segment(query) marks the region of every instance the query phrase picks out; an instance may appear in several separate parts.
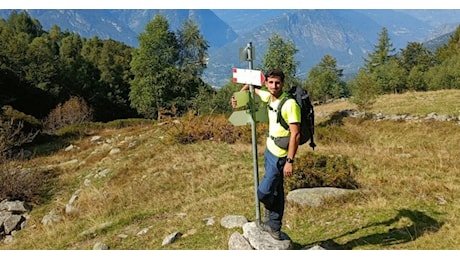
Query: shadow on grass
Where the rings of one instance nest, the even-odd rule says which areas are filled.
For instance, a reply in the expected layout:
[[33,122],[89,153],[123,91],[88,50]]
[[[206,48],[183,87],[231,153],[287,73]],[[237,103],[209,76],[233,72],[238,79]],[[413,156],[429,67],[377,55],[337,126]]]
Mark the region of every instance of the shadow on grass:
[[[352,250],[353,248],[365,245],[377,245],[383,247],[391,245],[407,243],[408,242],[413,241],[422,236],[427,232],[437,232],[444,223],[440,222],[420,211],[416,210],[401,209],[395,217],[386,221],[374,223],[348,232],[333,238],[322,241],[318,241],[311,244],[302,246],[297,244],[300,248],[309,248],[315,245],[318,245],[327,250]],[[338,239],[355,233],[361,230],[378,226],[389,226],[396,223],[403,218],[407,218],[412,222],[397,228],[393,228],[388,231],[389,232],[372,234],[353,239],[341,244],[335,241]]]
[[318,126],[320,127],[333,126],[331,125],[341,126],[344,124],[343,121],[344,118],[348,116],[348,115],[347,111],[337,111],[332,114],[331,115],[329,120],[319,123]]

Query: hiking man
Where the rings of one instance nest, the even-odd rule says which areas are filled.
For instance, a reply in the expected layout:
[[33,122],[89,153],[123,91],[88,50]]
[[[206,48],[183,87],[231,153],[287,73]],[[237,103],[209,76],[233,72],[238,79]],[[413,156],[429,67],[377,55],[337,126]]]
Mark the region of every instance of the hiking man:
[[[282,222],[285,205],[284,184],[283,186],[284,177],[290,177],[293,173],[293,168],[294,158],[298,148],[300,136],[300,122],[301,118],[299,106],[294,99],[288,99],[282,107],[281,115],[289,125],[289,130],[284,129],[277,119],[278,104],[287,95],[283,90],[285,76],[282,70],[278,69],[271,69],[265,75],[265,81],[266,91],[255,87],[254,91],[260,98],[263,102],[267,102],[269,106],[268,114],[269,122],[269,135],[266,142],[266,148],[264,154],[264,176],[257,189],[258,200],[263,203],[265,209],[263,221],[258,220],[256,224],[259,229],[268,232],[274,239],[281,240],[281,232]],[[289,143],[288,148],[278,146],[275,142],[277,137],[288,137]],[[236,99],[232,96],[232,108],[236,107]],[[249,85],[244,85],[240,91],[245,91],[249,89]]]

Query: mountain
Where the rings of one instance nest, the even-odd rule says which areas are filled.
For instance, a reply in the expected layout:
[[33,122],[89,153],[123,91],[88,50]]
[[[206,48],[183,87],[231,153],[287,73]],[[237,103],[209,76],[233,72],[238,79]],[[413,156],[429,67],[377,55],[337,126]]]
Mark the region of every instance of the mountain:
[[250,31],[255,28],[265,23],[266,21],[281,15],[292,10],[271,9],[263,9],[259,10],[249,9],[212,9],[212,11],[232,28],[236,33],[240,35]]
[[[299,51],[295,57],[300,63],[298,67],[298,76],[305,78],[307,71],[321,61],[326,53],[336,58],[339,67],[344,69],[345,73],[351,74],[356,72],[358,67],[362,64],[364,58],[377,42],[379,33],[383,26],[364,14],[353,10],[294,10],[283,14],[267,21],[263,24],[240,36],[234,41],[216,50],[211,50],[209,68],[205,74],[209,81],[223,83],[230,77],[231,67],[237,67],[248,66],[239,60],[238,50],[251,42],[256,51],[254,66],[260,65],[267,46],[267,39],[275,33],[285,39],[293,42]],[[226,79],[224,75],[228,75]]]
[[[137,36],[145,30],[146,24],[152,20],[155,15],[160,14],[167,18],[172,31],[177,31],[186,19],[192,19],[196,21],[201,32],[213,47],[217,48],[235,39],[237,35],[230,27],[210,10],[202,9],[179,9],[175,10],[169,9],[150,9],[140,10],[136,9],[114,10],[101,10],[79,9],[73,10],[67,9],[63,10],[51,9],[33,9],[27,10],[30,16],[39,20],[44,29],[48,30],[54,25],[58,25],[62,31],[66,30],[77,33],[84,37],[90,38],[97,36],[102,39],[112,39],[123,42],[131,46],[138,46]],[[0,17],[7,19],[12,10],[0,10]],[[19,12],[22,10],[15,10]]]
[[436,38],[430,40],[423,43],[423,46],[428,49],[434,53],[436,49],[437,49],[448,42],[453,34],[456,32],[454,31],[447,33]]
[[[339,68],[343,69],[345,75],[353,75],[359,68],[369,52],[373,51],[383,27],[387,28],[394,48],[398,51],[406,46],[408,42],[424,42],[454,31],[460,20],[460,10],[406,10],[372,9],[346,10],[324,9],[315,10],[267,9],[134,9],[116,10],[92,9],[61,10],[53,9],[32,9],[27,11],[33,17],[39,20],[45,30],[56,24],[63,30],[79,33],[81,36],[89,38],[96,36],[103,39],[110,38],[137,47],[137,36],[143,32],[147,23],[157,14],[161,14],[168,19],[172,31],[178,30],[184,21],[189,18],[196,21],[203,36],[210,43],[208,66],[202,78],[213,86],[221,86],[227,83],[232,76],[232,67],[248,68],[247,61],[239,61],[239,50],[251,42],[255,50],[254,68],[260,65],[266,50],[268,39],[275,33],[287,40],[292,41],[299,50],[295,58],[299,63],[297,76],[305,79],[310,69],[318,64],[326,54],[332,55],[337,61]],[[0,17],[7,18],[12,10],[0,10]]]
[[[277,33],[285,39],[293,41],[299,51],[295,57],[300,63],[298,67],[298,77],[305,78],[312,67],[319,63],[326,53],[336,58],[339,67],[343,69],[345,76],[353,76],[362,64],[368,53],[374,50],[374,46],[378,43],[378,37],[383,27],[387,28],[391,42],[396,51],[405,48],[409,42],[424,42],[440,35],[453,31],[460,20],[460,10],[404,10],[374,9],[342,10],[326,9],[322,10],[225,10],[214,11],[225,21],[230,24],[235,31],[240,33],[239,37],[234,41],[216,50],[211,50],[209,68],[205,73],[206,81],[220,85],[225,84],[230,77],[231,67],[247,67],[247,62],[239,61],[238,50],[251,42],[256,50],[255,66],[259,65],[266,50],[266,41],[273,33]],[[267,21],[261,24],[260,20],[264,17],[268,17]],[[233,21],[230,17],[234,17]]]

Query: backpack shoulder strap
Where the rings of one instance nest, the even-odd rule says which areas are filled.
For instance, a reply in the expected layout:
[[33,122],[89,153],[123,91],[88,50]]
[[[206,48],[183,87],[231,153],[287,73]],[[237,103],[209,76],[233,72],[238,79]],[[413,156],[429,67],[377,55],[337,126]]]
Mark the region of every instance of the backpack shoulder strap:
[[282,107],[286,101],[292,97],[288,92],[285,97],[281,100],[279,106],[278,105],[277,118],[277,122],[278,122],[282,125],[284,129],[289,130],[289,127],[287,123],[282,116],[281,110],[282,112]]

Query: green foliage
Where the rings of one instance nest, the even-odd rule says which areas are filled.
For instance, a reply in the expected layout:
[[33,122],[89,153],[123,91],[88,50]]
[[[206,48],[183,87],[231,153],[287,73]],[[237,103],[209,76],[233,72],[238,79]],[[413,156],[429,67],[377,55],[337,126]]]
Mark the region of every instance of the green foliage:
[[[219,91],[212,88],[207,85],[203,85],[198,89],[198,93],[191,100],[191,110],[195,110],[198,115],[210,114],[215,113],[222,113],[224,110],[218,100],[219,99],[218,95]],[[228,104],[228,101],[230,98],[227,101]]]
[[201,76],[207,64],[207,50],[209,47],[209,43],[200,33],[198,25],[195,21],[191,20],[186,20],[182,25],[178,32],[179,50],[179,66],[184,73],[190,74],[194,76]]
[[357,105],[360,111],[369,111],[372,107],[376,100],[378,93],[377,84],[375,80],[372,75],[368,73],[361,69],[356,77],[356,78],[349,83],[352,93],[351,102]]
[[229,83],[217,90],[213,89],[205,89],[198,94],[194,99],[194,103],[197,111],[199,115],[206,114],[229,114],[234,110],[231,106],[230,100],[233,93],[240,91],[242,85],[231,81]]
[[457,56],[460,54],[460,26],[458,26],[456,30],[449,40],[448,43],[443,46],[439,47],[435,52],[435,56],[437,61],[444,61]]
[[[102,121],[109,121],[119,118],[136,117],[136,113],[131,108],[129,102],[129,94],[130,88],[129,81],[132,77],[130,67],[132,48],[122,43],[111,40],[101,40],[96,37],[89,40],[84,40],[82,48],[82,57],[95,65],[100,75],[98,81],[93,83],[97,87],[97,91],[93,91],[86,97],[94,111],[96,119]],[[110,106],[112,109],[105,109]]]
[[365,67],[367,71],[373,73],[376,68],[383,65],[387,63],[391,57],[394,57],[394,53],[395,49],[393,48],[391,40],[388,34],[387,28],[383,27],[379,35],[378,44],[374,46],[374,52],[368,53],[368,57],[365,61]]
[[277,34],[273,34],[268,40],[267,46],[267,50],[263,58],[262,62],[263,66],[263,70],[278,68],[282,69],[285,75],[285,86],[290,87],[295,81],[295,75],[297,67],[299,62],[295,60],[295,55],[298,51],[298,50],[293,42],[289,40],[284,40]]
[[407,78],[407,82],[406,85],[408,90],[415,91],[424,91],[428,90],[428,87],[425,78],[425,74],[423,70],[423,67],[417,66],[416,66],[411,69],[409,74]]
[[196,106],[192,100],[195,96],[209,91],[200,78],[205,66],[208,44],[199,32],[197,25],[193,22],[187,20],[182,26],[177,35],[170,31],[168,21],[162,15],[157,15],[146,27],[146,31],[140,34],[139,39],[140,46],[133,54],[131,65],[134,78],[131,82],[131,91],[129,95],[132,107],[145,117],[156,119],[160,117],[159,112],[163,110],[175,110],[176,116],[184,113],[191,107]]
[[424,72],[426,71],[435,64],[434,56],[431,51],[424,47],[422,43],[412,42],[407,44],[406,48],[401,50],[399,59],[402,68],[404,68],[407,73],[413,70],[413,68],[418,67],[418,70]]
[[23,121],[28,125],[29,125],[28,129],[40,129],[42,125],[40,121],[36,118],[30,115],[28,115],[22,112],[17,110],[10,106],[3,106],[2,109],[2,113],[6,118],[11,119],[22,121]]
[[396,59],[393,57],[388,59],[386,63],[375,68],[372,74],[376,81],[375,82],[377,86],[379,94],[398,93],[406,90],[406,82],[407,72],[401,67]]
[[439,65],[432,68],[426,73],[425,77],[427,84],[428,90],[453,89],[460,89],[460,60],[457,58],[460,56],[455,56],[444,61]]
[[307,89],[309,89],[313,100],[322,100],[323,102],[331,98],[336,98],[345,97],[349,95],[346,84],[341,78],[343,75],[342,70],[337,68],[337,64],[336,59],[329,55],[325,55],[320,63],[316,66],[312,68],[308,75],[307,82],[306,80]]
[[355,179],[358,169],[347,156],[337,156],[320,154],[315,152],[308,152],[308,153],[296,159],[293,177],[285,179],[285,189],[288,191],[301,188],[324,187],[334,187],[352,189],[356,189],[360,186]]
[[131,82],[131,90],[130,95],[131,106],[137,110],[140,114],[147,118],[157,118],[159,110],[169,97],[166,94],[167,89],[170,85],[173,67],[178,59],[178,43],[174,33],[169,31],[169,24],[165,17],[157,15],[146,26],[146,30],[139,35],[139,47],[133,54],[133,58],[131,62],[131,69],[135,78]]

